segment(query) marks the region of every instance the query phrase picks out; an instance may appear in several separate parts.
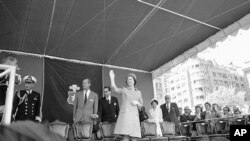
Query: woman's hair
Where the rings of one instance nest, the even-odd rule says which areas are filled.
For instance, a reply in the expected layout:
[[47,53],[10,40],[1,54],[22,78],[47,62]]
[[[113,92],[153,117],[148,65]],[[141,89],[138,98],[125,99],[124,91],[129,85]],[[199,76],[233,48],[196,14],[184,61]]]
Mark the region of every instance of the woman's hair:
[[224,106],[226,107],[223,107],[223,109],[226,108],[228,112],[230,112],[230,108],[228,106]]
[[128,77],[132,77],[134,81],[134,85],[136,85],[137,81],[135,77],[132,75],[130,74],[127,76],[126,83],[128,86],[127,81]]
[[203,111],[202,107],[200,105],[196,105],[198,106],[195,106],[195,109],[199,108],[201,112]]
[[154,102],[155,103],[158,105],[158,101],[156,100],[152,100],[151,103],[152,106]]
[[214,106],[218,106],[216,107],[219,108],[219,105],[215,103],[213,103],[212,106],[212,110],[214,110]]

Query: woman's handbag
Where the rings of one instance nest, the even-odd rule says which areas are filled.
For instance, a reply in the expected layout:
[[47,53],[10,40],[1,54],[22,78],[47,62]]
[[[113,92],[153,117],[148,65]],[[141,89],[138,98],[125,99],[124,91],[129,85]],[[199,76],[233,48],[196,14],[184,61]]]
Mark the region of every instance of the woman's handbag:
[[145,106],[141,107],[141,109],[138,109],[139,114],[139,118],[140,122],[142,122],[148,119],[149,117],[147,113],[145,111],[145,107],[143,107]]

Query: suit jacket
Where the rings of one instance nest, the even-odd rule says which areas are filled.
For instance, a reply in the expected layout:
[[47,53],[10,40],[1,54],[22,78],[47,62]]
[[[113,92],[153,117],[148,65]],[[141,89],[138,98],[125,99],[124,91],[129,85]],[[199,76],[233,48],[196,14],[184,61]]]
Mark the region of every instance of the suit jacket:
[[192,115],[188,115],[184,114],[180,116],[180,122],[182,122],[193,121],[194,120],[194,116]]
[[106,99],[105,97],[104,97],[99,100],[98,109],[98,113],[99,117],[101,120],[101,122],[116,122],[119,112],[119,105],[118,101],[116,97],[111,96],[111,102],[109,103]]
[[178,121],[179,123],[178,119],[179,115],[179,111],[178,107],[176,103],[170,103],[170,112],[168,111],[166,107],[166,103],[162,104],[160,107],[162,110],[163,119],[164,121],[173,122],[177,125],[175,126],[178,126]]
[[97,114],[98,110],[98,96],[95,92],[91,91],[90,92],[88,97],[87,102],[88,103],[84,104],[84,96],[83,91],[80,91],[76,93],[74,102],[73,117],[73,121],[76,122],[80,121],[89,122],[93,122],[93,118],[92,120],[91,115],[96,114]]

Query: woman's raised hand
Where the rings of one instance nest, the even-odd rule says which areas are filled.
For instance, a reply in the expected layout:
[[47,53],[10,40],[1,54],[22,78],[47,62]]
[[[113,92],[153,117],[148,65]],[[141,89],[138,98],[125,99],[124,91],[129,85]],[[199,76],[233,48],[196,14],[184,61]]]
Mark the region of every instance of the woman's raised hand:
[[114,79],[115,77],[114,71],[112,70],[110,70],[109,74],[111,79]]

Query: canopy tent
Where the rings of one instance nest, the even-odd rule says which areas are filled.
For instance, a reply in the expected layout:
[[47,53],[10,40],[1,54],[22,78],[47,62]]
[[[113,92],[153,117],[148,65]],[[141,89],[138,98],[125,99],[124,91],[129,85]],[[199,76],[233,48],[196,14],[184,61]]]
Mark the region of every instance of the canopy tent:
[[250,12],[250,0],[143,0],[46,0],[0,0],[0,49],[42,55],[59,57],[66,59],[71,59],[96,63],[101,64],[106,64],[141,70],[150,72],[158,68],[212,35],[231,24]]

